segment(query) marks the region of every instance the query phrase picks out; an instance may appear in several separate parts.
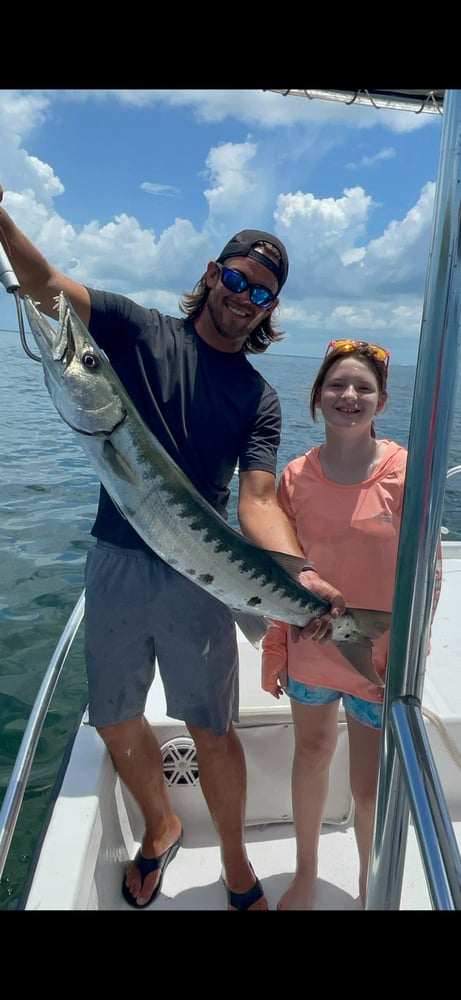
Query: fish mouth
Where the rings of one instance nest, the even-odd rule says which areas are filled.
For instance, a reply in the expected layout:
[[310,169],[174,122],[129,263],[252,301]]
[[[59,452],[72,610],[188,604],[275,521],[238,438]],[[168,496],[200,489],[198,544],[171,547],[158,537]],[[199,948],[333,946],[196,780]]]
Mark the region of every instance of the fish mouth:
[[42,332],[51,353],[53,360],[62,364],[65,369],[71,364],[76,354],[77,347],[75,338],[72,327],[70,312],[67,304],[62,296],[57,296],[56,300],[59,310],[58,328],[56,332],[45,320],[45,326]]
[[55,329],[39,309],[39,304],[26,295],[23,300],[31,329],[34,334],[41,353],[52,361],[61,364],[64,370],[68,368],[76,356],[78,345],[74,334],[69,307],[63,296],[58,294],[55,299],[55,307],[58,311],[57,329]]
[[67,366],[75,355],[75,343],[68,314],[66,318],[66,305],[60,296],[56,297],[55,303],[59,311],[58,328],[56,329],[49,323],[47,318],[42,314],[39,308],[40,303],[34,301],[30,296],[24,295],[24,304],[30,327],[35,337],[38,346],[42,354],[52,360],[58,362],[64,361]]
[[72,309],[64,294],[60,293],[55,299],[55,307],[58,311],[57,329],[53,327],[39,309],[39,305],[26,295],[24,301],[27,317],[41,354],[43,362],[49,366],[53,363],[56,372],[63,376],[76,358],[80,361],[83,367],[89,370],[99,367],[99,362],[91,342],[81,335],[79,329],[72,321]]
[[54,352],[53,352],[57,360],[61,361],[66,368],[72,361],[76,353],[76,343],[71,324],[69,311],[66,306],[64,316],[61,316],[62,306],[61,302],[60,309],[59,329],[61,333],[57,340]]

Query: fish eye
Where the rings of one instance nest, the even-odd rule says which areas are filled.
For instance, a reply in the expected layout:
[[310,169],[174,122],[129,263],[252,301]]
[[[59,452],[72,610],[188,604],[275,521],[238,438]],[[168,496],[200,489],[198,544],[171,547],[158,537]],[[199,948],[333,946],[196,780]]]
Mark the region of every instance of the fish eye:
[[97,368],[99,365],[98,359],[96,357],[92,352],[88,351],[82,355],[82,364],[89,369],[93,368]]

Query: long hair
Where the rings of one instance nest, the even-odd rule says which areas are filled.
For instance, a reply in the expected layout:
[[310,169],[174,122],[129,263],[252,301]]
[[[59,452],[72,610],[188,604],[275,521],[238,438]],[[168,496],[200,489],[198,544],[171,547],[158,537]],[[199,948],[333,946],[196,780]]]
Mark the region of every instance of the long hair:
[[[348,350],[346,354],[342,348],[333,349],[326,355],[318,371],[313,383],[310,395],[310,411],[313,421],[317,423],[317,409],[316,405],[327,374],[336,361],[345,357],[356,357],[367,364],[376,380],[380,399],[384,396],[386,403],[388,398],[387,387],[387,377],[386,364],[374,356],[373,348],[368,345],[362,344]],[[376,430],[374,421],[371,423],[371,437],[376,438]]]
[[[258,354],[266,351],[270,344],[280,341],[285,335],[285,331],[277,330],[273,323],[273,312],[253,330],[244,343],[242,349],[245,354]],[[201,315],[211,290],[207,285],[207,276],[206,271],[196,284],[192,293],[184,293],[179,303],[179,307],[189,320],[194,321]]]

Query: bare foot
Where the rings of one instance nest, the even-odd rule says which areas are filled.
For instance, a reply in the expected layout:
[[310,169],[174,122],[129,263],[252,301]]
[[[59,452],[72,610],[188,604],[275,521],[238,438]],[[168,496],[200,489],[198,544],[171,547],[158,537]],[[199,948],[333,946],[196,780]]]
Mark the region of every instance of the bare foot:
[[312,910],[315,891],[316,875],[303,875],[298,873],[294,877],[288,888],[280,898],[276,908],[278,910]]

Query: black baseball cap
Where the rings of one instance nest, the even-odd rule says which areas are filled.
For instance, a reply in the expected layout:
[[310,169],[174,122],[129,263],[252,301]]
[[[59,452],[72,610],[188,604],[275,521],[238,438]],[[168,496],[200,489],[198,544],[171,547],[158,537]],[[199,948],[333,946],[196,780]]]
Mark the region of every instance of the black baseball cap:
[[[228,258],[241,256],[254,258],[273,272],[276,276],[279,284],[278,292],[287,280],[289,262],[285,246],[277,237],[267,232],[256,230],[244,230],[233,236],[225,246],[216,260],[221,263]],[[278,264],[273,260],[259,251],[254,249],[255,245],[262,242],[270,243],[279,251],[281,259]]]

